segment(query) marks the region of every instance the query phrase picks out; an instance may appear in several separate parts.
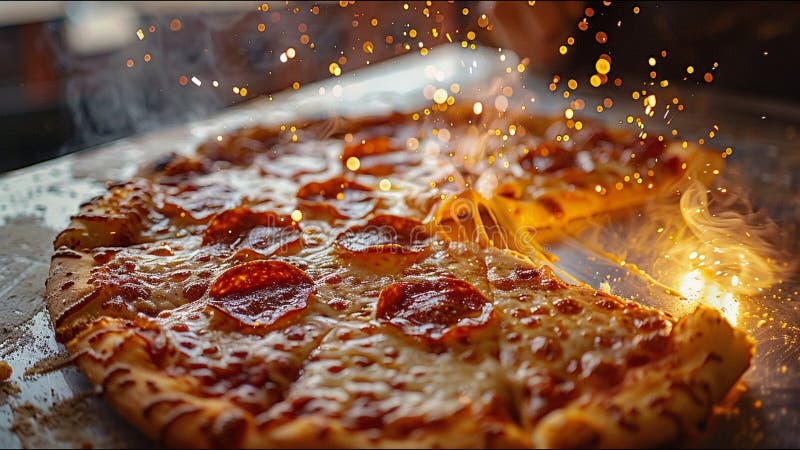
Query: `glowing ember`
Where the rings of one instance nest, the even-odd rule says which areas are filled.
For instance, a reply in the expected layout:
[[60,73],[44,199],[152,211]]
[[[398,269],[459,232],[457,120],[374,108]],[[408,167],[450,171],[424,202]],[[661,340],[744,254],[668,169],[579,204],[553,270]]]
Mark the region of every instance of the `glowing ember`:
[[354,156],[350,156],[346,161],[346,166],[349,170],[353,171],[357,171],[360,168],[361,164],[359,158]]
[[598,73],[604,75],[609,73],[611,67],[609,62],[605,59],[602,58],[597,60],[595,67]]
[[479,102],[475,102],[472,106],[472,112],[476,114],[479,114],[483,112],[483,103]]
[[439,88],[434,93],[433,98],[434,102],[438,104],[442,104],[446,102],[448,97],[448,93],[445,89]]
[[608,37],[606,33],[602,31],[600,31],[596,33],[595,38],[598,43],[603,44],[607,43],[608,39]]

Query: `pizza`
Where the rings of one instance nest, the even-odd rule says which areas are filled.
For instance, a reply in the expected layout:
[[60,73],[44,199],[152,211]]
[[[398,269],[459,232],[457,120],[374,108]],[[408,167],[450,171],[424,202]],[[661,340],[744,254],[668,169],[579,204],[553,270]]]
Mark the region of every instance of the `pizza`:
[[649,182],[665,188],[685,176],[687,168],[704,157],[700,150],[676,152],[673,143],[640,139],[593,123],[568,142],[552,139],[560,122],[544,118],[512,118],[516,131],[506,138],[480,116],[456,108],[424,121],[401,115],[245,128],[201,143],[193,154],[173,154],[143,166],[137,176],[82,205],[68,227],[56,237],[46,297],[56,334],[86,376],[125,419],[163,445],[178,447],[601,447],[666,445],[689,437],[706,427],[713,406],[721,401],[751,363],[753,341],[712,309],[702,306],[682,318],[578,284],[566,283],[515,235],[517,229],[556,229],[609,209],[631,210],[656,194]]

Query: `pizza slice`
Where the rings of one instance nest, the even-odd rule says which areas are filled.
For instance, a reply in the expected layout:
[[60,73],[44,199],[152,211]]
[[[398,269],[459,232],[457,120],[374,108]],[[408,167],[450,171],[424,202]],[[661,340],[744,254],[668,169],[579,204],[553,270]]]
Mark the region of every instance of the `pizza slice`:
[[315,284],[303,271],[288,263],[272,260],[257,260],[236,265],[216,277],[203,299],[164,311],[153,317],[140,314],[130,320],[105,316],[96,320],[67,342],[67,346],[80,367],[96,385],[102,386],[105,396],[120,413],[151,437],[171,446],[240,446],[244,430],[257,416],[282,400],[289,387],[298,376],[308,356],[331,330],[336,322],[314,311]]
[[[416,309],[412,314],[399,314],[395,305],[379,306],[376,321],[341,322],[311,355],[301,375],[288,393],[285,402],[269,412],[260,423],[266,428],[272,428],[271,434],[285,438],[281,445],[290,446],[351,447],[432,447],[443,446],[465,448],[521,446],[525,440],[512,415],[510,393],[504,389],[503,377],[494,355],[497,351],[491,314],[474,314],[490,302],[485,297],[463,307],[452,302],[467,289],[479,297],[480,294],[464,282],[452,279],[438,279],[425,282],[396,283],[383,292],[380,302],[407,301],[409,291],[415,295],[415,301],[445,297],[439,302],[428,302],[428,309]],[[446,312],[447,305],[456,308]],[[471,325],[458,325],[469,320]]]
[[677,442],[705,430],[712,407],[720,402],[748,366],[753,354],[753,341],[743,332],[734,328],[715,309],[701,307],[679,320],[666,313],[586,287],[567,285],[557,278],[547,266],[531,266],[512,256],[496,253],[487,256],[488,275],[498,316],[502,318],[499,342],[500,362],[515,398],[521,424],[530,434],[533,446],[543,448],[603,447],[654,446]]
[[[446,149],[465,176],[465,189],[447,197],[436,213],[435,220],[439,223],[456,221],[474,229],[471,235],[482,243],[521,250],[525,247],[519,241],[543,243],[557,239],[566,231],[579,228],[600,216],[633,210],[680,193],[692,179],[709,183],[723,166],[723,160],[718,153],[662,136],[641,136],[626,130],[612,129],[599,122],[583,121],[580,128],[568,128],[563,120],[485,112],[481,115],[455,107],[433,120],[436,125],[453,127],[452,137]],[[491,228],[504,230],[505,235],[500,235]]]

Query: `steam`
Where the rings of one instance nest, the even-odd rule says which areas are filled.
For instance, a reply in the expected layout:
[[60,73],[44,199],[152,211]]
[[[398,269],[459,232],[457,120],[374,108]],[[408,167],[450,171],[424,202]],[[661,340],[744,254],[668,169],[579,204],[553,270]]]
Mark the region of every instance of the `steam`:
[[688,254],[690,262],[696,260],[699,268],[727,280],[735,293],[754,294],[779,282],[794,270],[794,265],[789,263],[784,248],[780,243],[781,229],[762,211],[755,211],[742,193],[734,193],[729,189],[708,190],[702,183],[694,181],[687,187],[680,200],[681,216],[688,230],[699,244],[700,252]]
[[[118,6],[106,7],[102,5],[81,3],[69,7],[64,25],[55,24],[50,27],[49,39],[58,65],[65,74],[65,108],[71,117],[74,135],[61,151],[88,147],[122,137],[156,129],[164,126],[206,117],[241,99],[231,93],[231,86],[248,80],[247,74],[241,72],[245,61],[253,71],[267,73],[276,69],[277,59],[268,56],[280,48],[280,43],[261,40],[242,45],[234,56],[227,47],[228,40],[219,38],[237,29],[254,30],[258,19],[249,5],[234,5],[219,8],[218,14],[187,14],[185,10],[171,10],[169,6],[153,7],[145,3],[125,6],[123,15]],[[179,32],[170,32],[170,20],[181,16],[183,24]],[[178,80],[182,77],[202,79],[202,86],[191,83],[181,87]],[[136,29],[143,29],[142,39],[137,39]],[[219,88],[212,87],[212,80],[218,81]],[[254,91],[261,87],[259,82],[252,87]],[[130,58],[133,67],[125,65]],[[143,59],[146,53],[149,63]],[[152,25],[154,32],[147,31]]]
[[671,259],[673,264],[691,268],[688,272],[667,269],[671,284],[677,288],[681,295],[695,303],[701,303],[718,309],[733,325],[737,324],[743,300],[783,281],[794,269],[781,243],[782,235],[780,228],[762,211],[755,211],[741,188],[725,188],[709,189],[701,182],[694,180],[687,183],[679,202],[680,220],[676,229],[679,235],[678,243],[665,254],[665,259]]

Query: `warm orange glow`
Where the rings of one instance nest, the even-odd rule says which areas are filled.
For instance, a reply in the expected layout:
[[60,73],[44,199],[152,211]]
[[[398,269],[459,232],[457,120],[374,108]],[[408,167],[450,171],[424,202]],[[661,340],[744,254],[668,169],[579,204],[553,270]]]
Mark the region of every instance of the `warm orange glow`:
[[[719,310],[722,314],[732,325],[736,326],[739,313],[739,303],[734,297],[732,293],[725,290],[719,285],[715,279],[707,279],[700,269],[695,269],[682,276],[680,282],[678,290],[685,297],[689,300]],[[738,278],[735,278],[737,284],[732,283],[734,287],[738,284]]]

